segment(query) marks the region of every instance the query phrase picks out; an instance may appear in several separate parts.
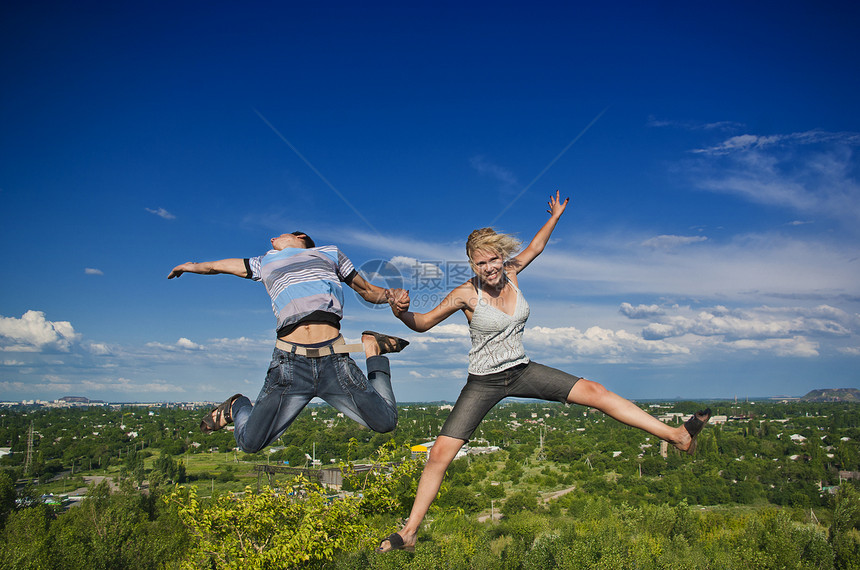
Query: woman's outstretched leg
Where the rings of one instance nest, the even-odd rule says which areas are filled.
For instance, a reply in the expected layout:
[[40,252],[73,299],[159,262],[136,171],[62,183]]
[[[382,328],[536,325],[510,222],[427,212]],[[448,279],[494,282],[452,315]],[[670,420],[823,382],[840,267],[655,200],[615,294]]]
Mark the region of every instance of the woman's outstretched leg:
[[[568,396],[568,402],[580,404],[594,408],[627,425],[641,429],[672,444],[681,451],[689,451],[693,442],[690,432],[684,426],[672,427],[655,418],[628,400],[608,390],[599,383],[584,379],[580,379],[573,387]],[[696,415],[703,422],[707,422],[710,416],[709,412],[700,416]]]
[[[438,493],[446,470],[466,441],[441,435],[436,439],[422,473],[414,502],[407,522],[398,533],[404,542],[400,548],[409,548],[414,547],[418,529],[430,506]],[[390,540],[384,539],[376,551],[385,552],[397,548]]]

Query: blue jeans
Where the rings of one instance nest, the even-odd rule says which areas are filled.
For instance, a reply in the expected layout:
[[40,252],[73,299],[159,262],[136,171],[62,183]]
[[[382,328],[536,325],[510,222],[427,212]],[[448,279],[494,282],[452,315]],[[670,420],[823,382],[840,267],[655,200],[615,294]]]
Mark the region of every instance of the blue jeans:
[[347,353],[314,358],[302,356],[275,348],[264,385],[254,405],[246,396],[237,397],[231,409],[235,428],[234,435],[238,446],[247,453],[257,452],[278,439],[312,398],[319,397],[360,424],[380,433],[392,431],[396,427],[397,419],[396,401],[391,387],[389,360],[383,356],[373,356],[367,359],[367,378]]

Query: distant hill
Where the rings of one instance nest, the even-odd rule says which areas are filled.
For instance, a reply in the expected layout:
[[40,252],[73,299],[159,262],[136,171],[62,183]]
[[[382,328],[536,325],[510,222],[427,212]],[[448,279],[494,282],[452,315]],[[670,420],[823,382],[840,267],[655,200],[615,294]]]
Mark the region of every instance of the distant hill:
[[800,399],[801,401],[812,402],[860,402],[860,390],[851,388],[844,389],[820,389],[811,391]]

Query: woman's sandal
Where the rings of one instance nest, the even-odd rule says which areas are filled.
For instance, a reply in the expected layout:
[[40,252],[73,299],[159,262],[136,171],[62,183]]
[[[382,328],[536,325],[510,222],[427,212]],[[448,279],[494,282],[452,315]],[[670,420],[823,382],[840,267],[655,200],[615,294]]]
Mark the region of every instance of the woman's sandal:
[[400,338],[379,333],[372,331],[363,331],[361,335],[372,335],[374,338],[380,351],[380,355],[390,353],[394,353],[399,352],[405,348],[410,342]]
[[686,451],[687,455],[694,455],[697,445],[697,436],[711,417],[711,408],[706,408],[708,409],[696,413],[687,420],[684,424],[684,428],[687,430],[691,437],[691,441],[690,445]]
[[235,401],[242,394],[236,394],[212,410],[202,420],[200,426],[201,431],[207,434],[222,429],[232,422],[232,406]]
[[[399,534],[395,532],[381,540],[379,545],[376,550],[376,552],[389,552],[395,550],[404,550],[408,552],[414,552],[414,545],[410,546],[405,545],[403,538]],[[383,544],[388,540],[390,547],[388,550],[383,550]]]

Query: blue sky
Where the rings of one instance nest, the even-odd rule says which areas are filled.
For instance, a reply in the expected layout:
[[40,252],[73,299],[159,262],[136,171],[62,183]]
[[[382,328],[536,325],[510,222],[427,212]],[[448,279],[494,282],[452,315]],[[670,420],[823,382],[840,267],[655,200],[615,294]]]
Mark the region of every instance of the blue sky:
[[[860,7],[848,2],[614,3],[606,7],[509,2],[344,3],[118,2],[28,3],[12,0],[0,6],[0,272],[0,399],[52,399],[73,394],[114,401],[221,400],[237,391],[257,395],[272,350],[274,319],[262,285],[228,276],[165,277],[179,262],[262,255],[271,236],[301,228],[321,243],[337,243],[356,265],[371,269],[383,261],[397,268],[420,309],[444,295],[465,259],[462,245],[471,229],[491,225],[529,240],[545,220],[546,199],[556,189],[572,200],[544,254],[520,278],[532,310],[524,341],[533,359],[597,381],[629,398],[739,398],[803,394],[815,388],[860,388],[860,112],[857,104]],[[348,292],[343,333],[353,341],[365,327],[406,336],[413,344],[392,359],[395,391],[400,401],[454,400],[465,380],[468,333],[461,313],[422,336],[407,330],[384,308],[368,308]]]

